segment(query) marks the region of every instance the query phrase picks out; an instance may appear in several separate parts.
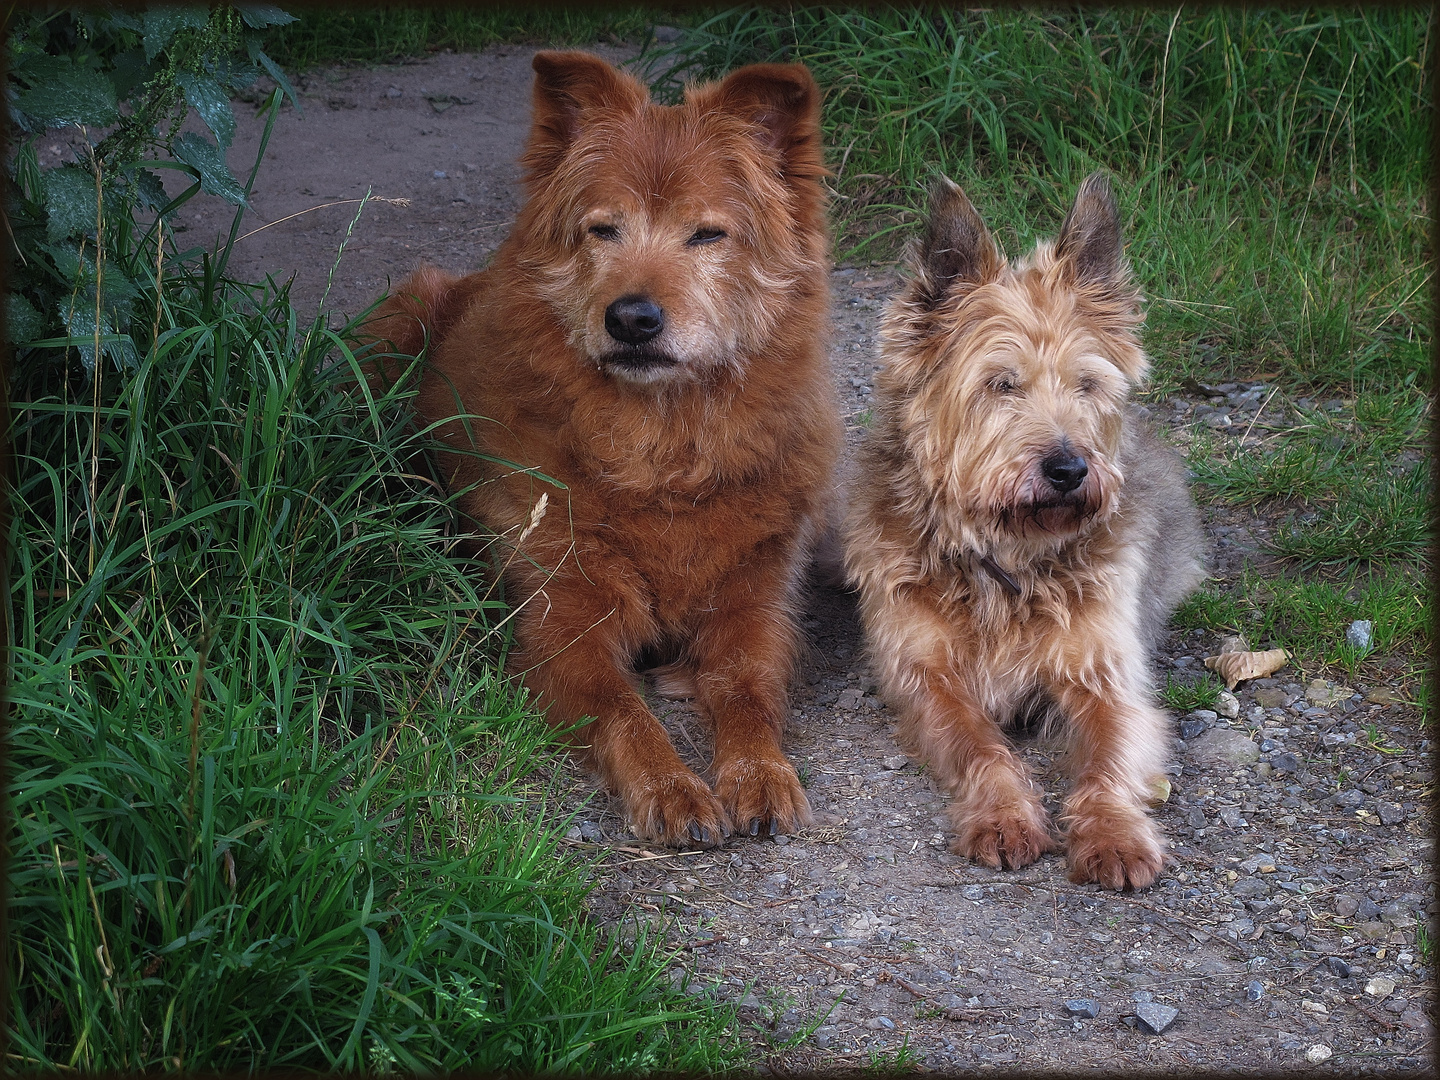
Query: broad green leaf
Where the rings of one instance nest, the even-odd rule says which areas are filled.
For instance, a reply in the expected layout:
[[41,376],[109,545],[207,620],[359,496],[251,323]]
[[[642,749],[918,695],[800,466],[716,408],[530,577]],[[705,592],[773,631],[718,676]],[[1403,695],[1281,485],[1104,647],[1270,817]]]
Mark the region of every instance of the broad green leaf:
[[227,167],[221,150],[202,135],[188,132],[179,136],[175,141],[172,152],[176,158],[195,169],[205,193],[217,196],[234,205],[248,205],[244,191]]
[[151,62],[170,42],[178,31],[183,28],[200,29],[208,23],[209,11],[206,7],[185,6],[181,7],[162,7],[149,9],[143,13],[145,57]]
[[47,326],[44,316],[22,296],[12,293],[6,297],[6,337],[13,344],[24,344],[39,339],[45,334]]
[[137,169],[133,180],[139,200],[146,209],[158,211],[169,203],[169,197],[159,177],[154,173],[144,169]]
[[109,74],[119,99],[125,100],[155,74],[155,68],[147,61],[142,48],[137,47],[118,54],[114,57],[113,68]]
[[22,91],[15,100],[15,107],[31,121],[43,127],[80,126],[104,127],[119,121],[115,89],[108,77],[90,69],[74,65],[68,57],[46,57],[33,60],[24,71],[31,82],[29,89]]
[[262,51],[258,37],[247,40],[247,50],[252,60],[260,64],[290,98],[298,113],[303,115],[303,108],[293,87],[280,67]]
[[[68,296],[59,304],[61,317],[87,372],[93,373],[96,365],[94,342],[96,331],[96,322],[93,301],[87,305],[79,302],[73,304]],[[102,352],[131,370],[138,365],[138,354],[130,337],[122,335],[116,336],[110,317],[102,313],[99,328]]]
[[47,237],[53,242],[66,237],[95,233],[97,217],[97,197],[95,176],[87,170],[77,166],[64,166],[44,172],[44,188],[47,217]]
[[227,96],[220,86],[211,78],[181,72],[176,77],[188,104],[193,108],[215,137],[221,148],[229,148],[235,129],[236,121]]
[[296,17],[275,6],[255,3],[237,3],[233,5],[247,25],[256,29],[262,29],[269,26],[281,26],[297,21]]

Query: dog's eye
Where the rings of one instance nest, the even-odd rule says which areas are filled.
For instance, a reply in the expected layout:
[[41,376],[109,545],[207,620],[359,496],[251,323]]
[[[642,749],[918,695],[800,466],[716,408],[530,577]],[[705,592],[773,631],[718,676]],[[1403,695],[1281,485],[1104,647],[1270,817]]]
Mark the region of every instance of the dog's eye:
[[615,226],[602,224],[591,225],[588,230],[589,234],[601,240],[612,241],[619,239],[619,230]]
[[1013,375],[1009,373],[993,377],[988,384],[990,390],[998,394],[1011,394],[1018,388]]
[[727,234],[723,230],[707,228],[699,228],[687,241],[687,246],[697,246],[711,243],[725,238]]

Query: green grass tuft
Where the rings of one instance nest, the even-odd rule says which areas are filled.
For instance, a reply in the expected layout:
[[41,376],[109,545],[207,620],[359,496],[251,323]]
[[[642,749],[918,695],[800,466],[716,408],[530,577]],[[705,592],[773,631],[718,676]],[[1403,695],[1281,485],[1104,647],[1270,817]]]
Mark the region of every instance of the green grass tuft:
[[732,1014],[688,999],[664,978],[668,955],[657,935],[641,934],[631,947],[585,920],[586,867],[563,857],[558,838],[568,823],[550,810],[551,735],[516,689],[497,675],[499,609],[478,566],[456,555],[452,512],[424,462],[424,435],[406,420],[403,392],[372,400],[355,390],[341,333],[300,320],[282,291],[207,290],[173,275],[154,307],[138,366],[97,385],[62,364],[34,364],[15,376],[10,439],[17,477],[9,496],[12,641],[10,999],[12,1060],[31,1068],[241,1070],[287,1067],[384,1071],[630,1071],[721,1068],[737,1056]]

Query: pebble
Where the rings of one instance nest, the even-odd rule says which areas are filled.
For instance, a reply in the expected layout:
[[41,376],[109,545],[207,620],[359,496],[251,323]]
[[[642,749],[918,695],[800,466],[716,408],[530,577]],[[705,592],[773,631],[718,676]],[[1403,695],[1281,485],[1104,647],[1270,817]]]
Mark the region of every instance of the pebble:
[[1260,753],[1259,747],[1244,732],[1226,728],[1211,728],[1189,744],[1189,753],[1203,764],[1250,764],[1258,760]]
[[1396,984],[1394,980],[1385,976],[1375,976],[1368,981],[1365,987],[1365,993],[1378,1001],[1383,1000],[1395,990]]
[[1153,1002],[1142,1002],[1136,1006],[1135,1015],[1142,1025],[1153,1034],[1159,1035],[1169,1028],[1179,1014],[1179,1009]]
[[598,842],[604,838],[603,832],[595,823],[588,821],[580,821],[579,826],[580,834],[583,839],[589,842]]
[[1377,805],[1377,812],[1382,823],[1387,826],[1398,824],[1405,820],[1405,811],[1400,805],[1394,803],[1381,801]]
[[1072,1015],[1092,1019],[1098,1017],[1098,1003],[1093,999],[1068,999],[1065,1003],[1066,1010]]
[[1269,763],[1272,770],[1277,773],[1295,773],[1299,771],[1299,761],[1295,754],[1288,751],[1272,754]]
[[895,1030],[896,1024],[887,1017],[882,1015],[873,1017],[865,1021],[864,1026],[870,1030]]
[[984,896],[984,890],[982,886],[976,885],[970,885],[962,888],[962,895],[966,900],[978,901],[982,900]]
[[1218,720],[1218,714],[1216,711],[1207,709],[1196,709],[1190,714],[1192,718],[1206,722],[1208,725],[1212,725]]
[[1315,706],[1322,707],[1336,704],[1352,696],[1355,692],[1353,688],[1333,683],[1317,678],[1309,683],[1305,691],[1305,698]]
[[886,756],[882,761],[882,765],[889,770],[899,770],[909,763],[909,758],[903,755]]
[[1218,696],[1216,710],[1219,716],[1229,719],[1237,719],[1240,713],[1240,703],[1238,698],[1228,691],[1221,691]]
[[440,179],[446,178],[446,173],[442,170],[436,170],[432,172],[433,178]]
[[1203,720],[1188,718],[1181,721],[1179,727],[1180,738],[1188,742],[1196,738],[1207,730],[1208,726]]
[[1258,705],[1265,709],[1278,709],[1286,707],[1291,702],[1291,696],[1283,690],[1275,687],[1258,688],[1254,692],[1254,696]]
[[1306,1052],[1304,1056],[1307,1061],[1313,1064],[1317,1064],[1325,1061],[1331,1057],[1333,1052],[1329,1046],[1324,1044],[1313,1044]]
[[1369,620],[1357,620],[1351,622],[1347,628],[1345,635],[1346,643],[1353,648],[1360,650],[1368,650],[1372,647],[1373,635],[1373,623]]
[[1345,960],[1337,956],[1331,956],[1326,958],[1326,965],[1331,974],[1341,979],[1350,977],[1352,970]]
[[385,98],[396,99],[403,96],[403,91],[399,88],[392,85],[387,90],[385,93]]
[[1259,1001],[1264,995],[1264,989],[1262,983],[1258,980],[1251,980],[1246,987],[1246,998],[1250,1001]]
[[1225,806],[1220,808],[1218,815],[1221,821],[1228,827],[1234,829],[1246,827],[1249,823],[1242,817],[1238,808],[1234,806]]

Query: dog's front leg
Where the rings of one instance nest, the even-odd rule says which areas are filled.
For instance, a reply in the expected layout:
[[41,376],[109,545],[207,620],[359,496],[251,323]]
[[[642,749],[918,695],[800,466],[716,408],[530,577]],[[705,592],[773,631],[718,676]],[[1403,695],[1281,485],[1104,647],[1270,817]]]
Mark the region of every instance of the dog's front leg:
[[527,686],[537,695],[551,725],[570,725],[592,716],[592,722],[578,730],[577,738],[589,745],[591,763],[607,785],[620,796],[637,835],[671,845],[718,844],[729,828],[724,811],[706,783],[682,763],[664,730],[622,670],[622,659],[630,654],[624,643],[646,629],[633,625],[640,617],[618,596],[608,595],[577,574],[549,587],[522,611],[517,636],[522,647],[511,657],[511,670],[522,672]]
[[787,597],[791,591],[789,560],[780,557],[754,560],[734,570],[718,590],[691,643],[698,703],[715,722],[714,787],[738,834],[789,832],[812,820],[808,801],[796,771],[781,748],[789,679],[794,659],[797,636]]
[[1034,782],[1000,730],[968,688],[950,672],[917,665],[897,673],[900,693],[890,692],[886,696],[901,702],[901,738],[918,758],[926,762],[940,784],[954,796],[947,810],[957,834],[950,847],[957,853],[995,868],[1014,869],[1028,865],[1055,847]]
[[1135,680],[1118,676],[1111,681],[1110,694],[1104,695],[1074,683],[1056,689],[1056,699],[1067,716],[1074,786],[1064,810],[1071,881],[1078,883],[1097,882],[1106,889],[1142,888],[1153,883],[1165,863],[1160,830],[1146,813],[1145,802],[1152,782],[1163,766],[1165,717],[1131,685]]

